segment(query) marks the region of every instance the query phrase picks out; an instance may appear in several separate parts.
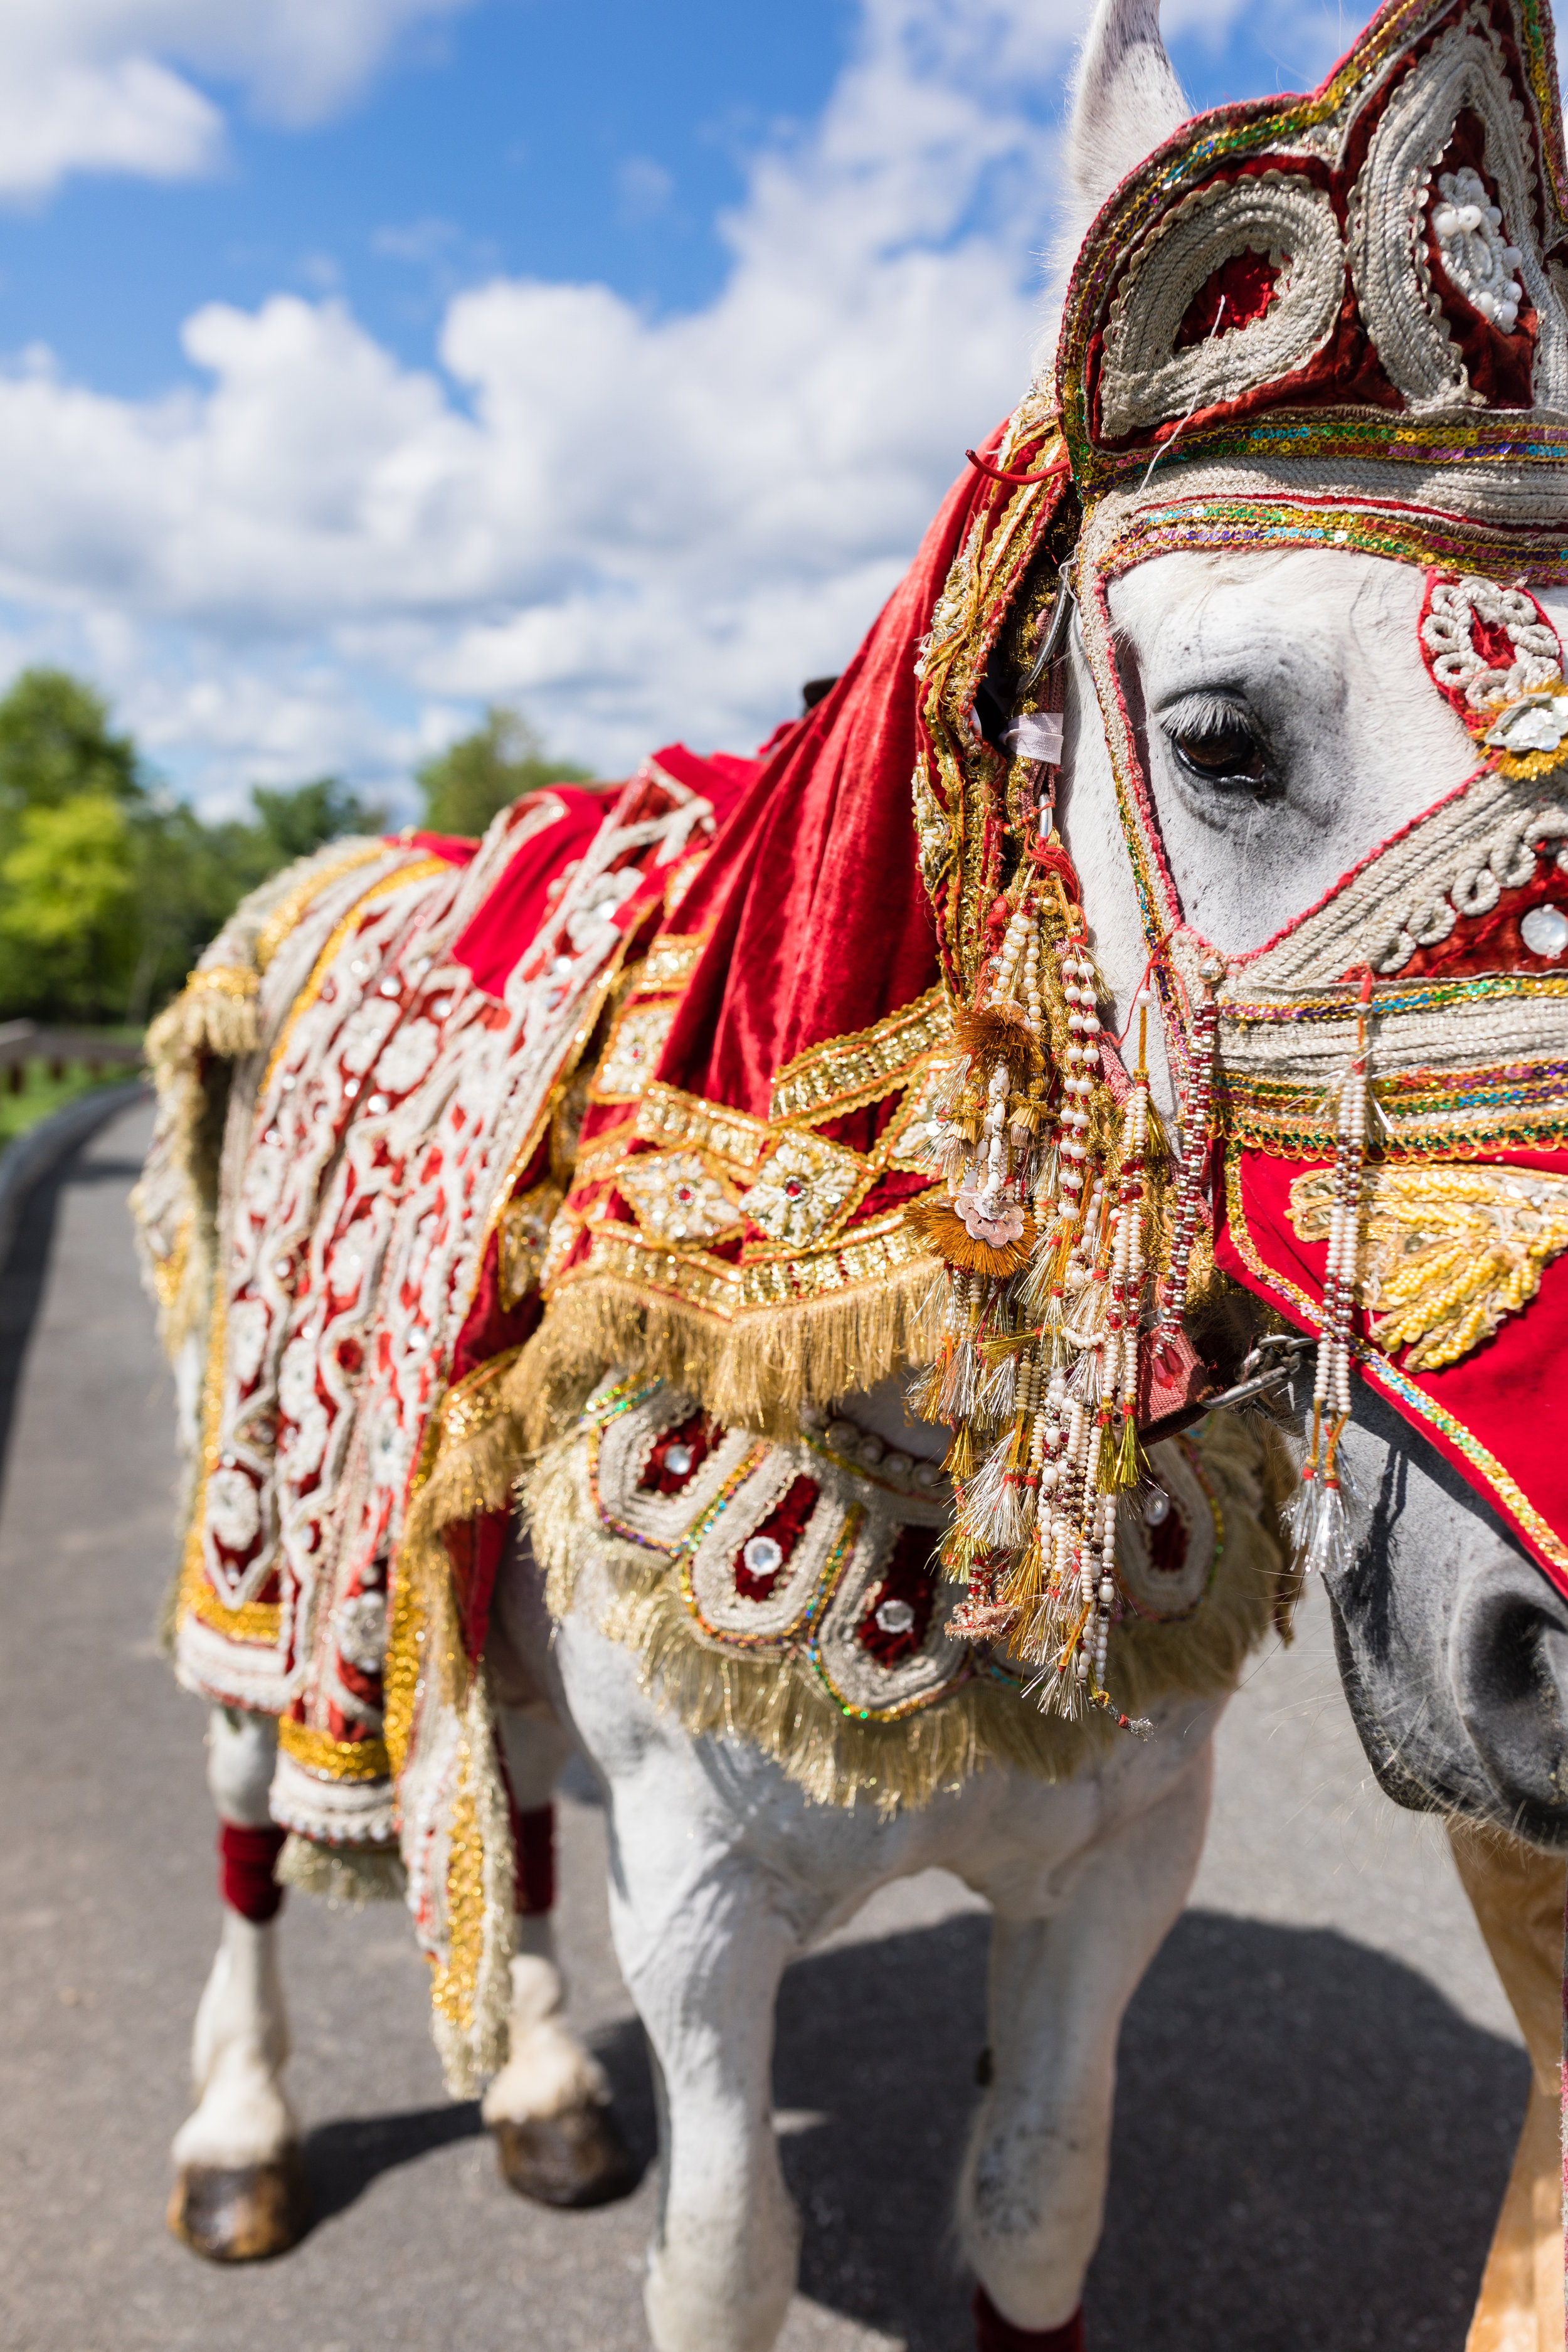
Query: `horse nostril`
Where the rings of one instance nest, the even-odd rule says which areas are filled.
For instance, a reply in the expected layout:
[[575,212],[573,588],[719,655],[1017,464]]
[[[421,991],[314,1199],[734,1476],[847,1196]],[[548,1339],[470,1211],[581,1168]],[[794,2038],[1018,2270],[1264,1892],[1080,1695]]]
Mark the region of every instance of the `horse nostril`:
[[1458,1709],[1489,1779],[1525,1836],[1568,1844],[1568,1608],[1536,1570],[1511,1563],[1482,1570],[1456,1619],[1452,1659]]

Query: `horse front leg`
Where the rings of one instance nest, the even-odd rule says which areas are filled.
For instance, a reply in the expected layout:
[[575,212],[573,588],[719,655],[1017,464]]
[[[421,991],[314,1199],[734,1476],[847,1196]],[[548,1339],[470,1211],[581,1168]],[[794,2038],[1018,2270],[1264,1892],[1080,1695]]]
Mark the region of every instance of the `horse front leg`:
[[571,1740],[547,1700],[498,1707],[500,1736],[518,1818],[518,1940],[511,1966],[508,2063],[485,2090],[482,2117],[496,2137],[500,2170],[510,2186],[532,2200],[559,2208],[587,2208],[624,2196],[636,2185],[636,2170],[613,2112],[604,2071],[564,2021],[565,1990],[554,1942],[554,1789],[571,1748]]
[[1066,1897],[1045,1916],[1017,1916],[1008,1886],[974,1881],[994,1904],[989,1988],[992,2083],[972,2137],[961,2189],[961,2236],[979,2282],[974,2305],[979,2352],[1082,2352],[1082,2284],[1103,2224],[1119,2032],[1125,2007],[1186,1899],[1200,1858],[1212,1785],[1212,1746],[1205,1737],[1192,1763],[1161,1799],[1097,1842],[1074,1873]]
[[784,2319],[797,2274],[800,2222],[784,2181],[773,2121],[771,2075],[775,1995],[783,1968],[796,1949],[791,1929],[770,1900],[766,1878],[720,1839],[708,1845],[701,1819],[692,1820],[682,1766],[671,1757],[667,1774],[645,1769],[633,1791],[617,1790],[611,1912],[617,1957],[652,2047],[659,2113],[663,2190],[644,2284],[647,2318],[656,2352],[770,2352]]
[[173,2231],[195,2252],[218,2262],[248,2261],[284,2252],[302,2235],[307,2216],[298,2126],[279,2080],[290,2049],[277,1957],[277,1914],[283,1897],[272,1870],[285,1834],[271,1823],[268,1799],[277,1746],[276,1723],[268,1716],[216,1706],[209,1711],[206,1776],[218,1817],[223,1907],[219,1948],[196,2011],[191,2063],[198,2104],[177,2133],[173,2148],[178,2173],[166,2218]]

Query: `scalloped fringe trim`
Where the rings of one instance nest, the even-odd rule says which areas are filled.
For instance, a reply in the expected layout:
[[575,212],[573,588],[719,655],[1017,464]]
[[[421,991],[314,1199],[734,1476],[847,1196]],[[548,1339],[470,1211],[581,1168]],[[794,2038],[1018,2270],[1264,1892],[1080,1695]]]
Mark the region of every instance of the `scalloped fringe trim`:
[[[457,1812],[469,1812],[472,1847],[466,1861],[453,1855],[447,1885],[449,1909],[455,1887],[477,1904],[478,1916],[466,1922],[448,1918],[452,1954],[445,1967],[437,1966],[432,1990],[432,2031],[449,2096],[470,2098],[507,2063],[511,1995],[510,1961],[516,1942],[516,1863],[507,1797],[497,1753],[491,1703],[483,1666],[476,1671],[462,1713],[465,1768]],[[469,1878],[467,1891],[458,1883]]]
[[[444,1436],[428,1475],[413,1494],[394,1570],[395,1584],[406,1588],[411,1605],[395,1607],[386,1685],[386,1731],[395,1780],[401,1781],[418,1711],[424,1740],[432,1738],[431,1709],[448,1709],[459,1717],[466,1761],[448,1820],[450,1848],[447,1866],[447,1958],[435,1965],[431,1991],[431,2031],[450,2096],[470,2098],[507,2061],[510,1997],[510,1964],[515,1943],[516,1864],[508,1802],[496,1748],[490,1699],[482,1661],[468,1673],[456,1622],[444,1528],[452,1522],[509,1506],[523,1457],[520,1432],[503,1412],[465,1440]],[[399,1628],[418,1633],[420,1664],[398,1652]],[[432,1672],[433,1686],[420,1701],[415,1690],[421,1669]]]
[[[845,1716],[800,1659],[756,1661],[708,1642],[694,1624],[667,1557],[604,1538],[584,1486],[585,1452],[574,1435],[546,1454],[522,1488],[522,1502],[552,1616],[559,1622],[574,1603],[584,1574],[601,1569],[610,1588],[599,1629],[637,1654],[641,1685],[691,1733],[742,1738],[772,1758],[812,1801],[849,1808],[864,1794],[882,1816],[922,1805],[989,1763],[1009,1764],[1050,1782],[1066,1780],[1116,1736],[1100,1713],[1074,1723],[1042,1715],[1010,1685],[978,1676],[931,1706],[886,1724]],[[1213,1589],[1193,1619],[1169,1627],[1142,1622],[1118,1629],[1112,1639],[1108,1681],[1119,1707],[1134,1716],[1162,1695],[1215,1696],[1233,1687],[1248,1654],[1282,1616],[1298,1587],[1280,1533],[1275,1492],[1290,1465],[1276,1431],[1232,1415],[1203,1437],[1205,1463],[1219,1487],[1228,1536]]]
[[659,1299],[616,1276],[589,1276],[557,1292],[539,1329],[500,1386],[502,1403],[520,1423],[530,1453],[539,1452],[568,1430],[605,1365],[622,1365],[665,1377],[722,1419],[772,1436],[797,1436],[800,1404],[826,1403],[931,1359],[939,1341],[943,1301],[939,1265],[924,1259],[887,1279],[823,1298],[751,1311],[729,1325],[682,1303]]
[[400,1857],[394,1850],[328,1847],[294,1832],[288,1836],[273,1872],[279,1883],[324,1900],[331,1909],[361,1909],[370,1902],[405,1899],[407,1877]]

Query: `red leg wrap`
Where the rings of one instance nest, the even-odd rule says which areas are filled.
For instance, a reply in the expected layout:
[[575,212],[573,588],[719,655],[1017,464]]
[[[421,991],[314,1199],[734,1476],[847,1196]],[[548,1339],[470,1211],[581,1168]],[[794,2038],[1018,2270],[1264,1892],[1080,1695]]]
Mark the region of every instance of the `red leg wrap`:
[[1053,2329],[1031,2330],[1016,2326],[998,2313],[983,2286],[976,2287],[973,2304],[977,2352],[1084,2352],[1085,2341],[1082,2306],[1066,2323]]
[[515,1813],[517,1861],[516,1899],[519,1916],[538,1916],[552,1911],[554,1900],[554,1809],[552,1803]]
[[281,1905],[285,1889],[274,1880],[274,1867],[288,1832],[279,1827],[252,1828],[222,1822],[219,1828],[220,1890],[223,1900],[252,1923],[261,1924],[274,1917]]

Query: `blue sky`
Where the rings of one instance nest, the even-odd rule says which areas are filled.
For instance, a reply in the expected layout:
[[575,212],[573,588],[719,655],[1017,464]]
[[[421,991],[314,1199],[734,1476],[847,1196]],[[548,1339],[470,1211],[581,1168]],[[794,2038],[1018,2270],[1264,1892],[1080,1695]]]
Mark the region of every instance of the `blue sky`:
[[[282,287],[311,295],[342,289],[374,335],[411,362],[427,362],[444,300],[458,285],[498,273],[605,280],[633,300],[679,308],[710,298],[726,268],[715,218],[742,196],[744,155],[820,112],[840,66],[857,15],[849,0],[794,0],[781,12],[695,0],[660,8],[632,0],[488,0],[448,23],[415,28],[338,117],[302,130],[266,124],[241,100],[231,111],[227,157],[208,178],[170,185],[86,173],[0,215],[0,350],[47,341],[71,373],[132,397],[158,391],[180,370],[179,321],[214,297],[250,306]],[[199,75],[196,83],[227,112],[233,86]]]
[[[1079,8],[1067,0],[795,0],[787,11],[601,0],[49,0],[45,31],[0,27],[0,667],[61,658],[98,677],[174,782],[211,807],[236,805],[248,784],[336,768],[396,797],[412,763],[499,698],[527,708],[559,748],[615,769],[670,734],[743,745],[789,706],[799,677],[840,663],[906,560],[964,446],[1021,393],[1054,205],[1052,156]],[[1342,42],[1338,11],[1179,0],[1172,51],[1195,103],[1310,82]]]

